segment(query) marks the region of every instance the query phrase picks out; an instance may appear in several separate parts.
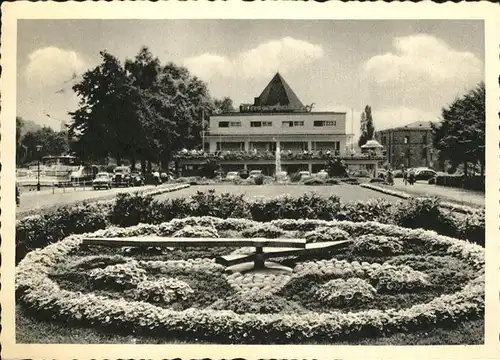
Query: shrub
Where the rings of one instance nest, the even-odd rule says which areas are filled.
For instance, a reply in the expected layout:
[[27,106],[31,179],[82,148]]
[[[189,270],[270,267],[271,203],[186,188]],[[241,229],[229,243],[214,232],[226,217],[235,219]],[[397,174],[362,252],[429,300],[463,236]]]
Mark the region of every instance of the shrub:
[[284,231],[275,226],[271,224],[264,224],[262,225],[258,225],[242,231],[242,236],[246,238],[257,238],[261,237],[266,238],[277,238],[284,235]]
[[390,209],[394,207],[391,203],[383,199],[372,199],[367,201],[361,201],[345,203],[340,206],[340,211],[335,215],[335,219],[340,220],[346,220],[359,222],[370,221],[376,221],[384,223],[388,222],[391,220],[387,213],[390,213]]
[[435,231],[441,234],[449,236],[455,236],[459,235],[459,231],[457,227],[457,221],[450,216],[446,216],[444,211],[440,207],[440,200],[436,198],[411,198],[405,202],[401,202],[393,210],[393,220],[396,225],[409,228],[421,228]]
[[20,261],[26,254],[32,250],[39,248],[58,241],[71,234],[77,234],[94,231],[105,228],[109,225],[109,217],[110,205],[107,203],[99,203],[97,204],[82,204],[75,206],[62,206],[51,212],[37,217],[37,215],[24,218],[16,222],[16,262]]
[[349,234],[345,231],[335,227],[321,227],[313,231],[307,232],[304,237],[308,243],[324,242],[335,241],[347,240],[349,238]]
[[176,237],[197,238],[197,237],[204,238],[218,238],[219,235],[216,229],[211,227],[193,226],[187,225],[173,234],[172,237]]
[[359,185],[360,183],[358,179],[358,178],[353,177],[349,177],[347,178],[343,178],[342,177],[341,182],[346,183],[352,185]]
[[384,184],[387,182],[384,179],[380,178],[371,178],[369,181],[369,183],[380,183]]
[[361,235],[354,240],[350,246],[352,253],[359,255],[366,256],[385,256],[402,254],[404,251],[403,243],[396,237],[381,236],[371,235]]
[[254,313],[255,314],[273,314],[277,313],[292,314],[297,314],[304,313],[305,309],[298,304],[281,297],[268,294],[246,292],[243,294],[236,294],[226,299],[220,300],[211,305],[210,308],[216,310],[231,310],[238,314]]
[[341,183],[340,182],[338,179],[332,178],[328,178],[326,181],[327,184],[337,185]]
[[202,192],[198,191],[191,199],[192,204],[191,209],[191,216],[211,216],[223,218],[245,218],[249,216],[249,213],[247,203],[244,199],[244,195],[236,195],[228,193],[224,193],[220,195],[216,195],[215,190],[211,189],[206,192]]
[[411,290],[412,289],[421,289],[430,286],[427,275],[419,271],[416,271],[407,266],[397,268],[389,265],[382,266],[370,273],[370,280],[376,283],[376,288],[380,291],[399,292],[405,289]]
[[130,262],[123,264],[110,265],[103,269],[99,268],[93,269],[89,272],[89,276],[96,287],[104,287],[102,286],[111,287],[120,290],[133,288],[142,281],[146,280],[147,274],[145,270],[140,267],[136,261],[130,261]]
[[459,223],[460,238],[467,239],[482,246],[485,246],[485,213],[484,208],[483,210],[474,212],[470,215],[465,217],[465,220]]
[[134,294],[137,300],[146,301],[154,303],[158,303],[162,302],[168,304],[178,300],[185,300],[194,293],[194,292],[188,284],[175,278],[160,278],[162,279],[151,281],[152,280],[147,280],[140,282],[134,292]]
[[116,200],[111,215],[111,223],[121,226],[131,226],[139,223],[148,221],[148,211],[153,201],[153,197],[141,195],[139,194],[121,193],[117,195]]
[[306,180],[302,182],[305,185],[323,185],[325,184],[325,180],[318,178],[313,177],[313,178],[306,179]]
[[336,279],[329,281],[321,286],[315,293],[316,300],[329,305],[338,306],[342,306],[346,304],[366,302],[373,299],[376,293],[376,289],[364,280],[356,278],[351,278],[346,280],[342,279]]

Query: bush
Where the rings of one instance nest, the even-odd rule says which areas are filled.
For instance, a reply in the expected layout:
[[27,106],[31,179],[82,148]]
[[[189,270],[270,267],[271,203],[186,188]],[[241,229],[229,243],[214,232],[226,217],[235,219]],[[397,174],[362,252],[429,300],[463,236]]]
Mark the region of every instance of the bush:
[[325,184],[325,180],[318,178],[309,178],[302,182],[305,185],[323,185]]
[[214,303],[210,308],[216,310],[230,310],[238,314],[245,314],[249,313],[260,314],[272,314],[281,313],[290,314],[305,313],[304,309],[299,305],[286,299],[268,294],[264,294],[247,292],[243,295],[241,294],[237,294],[225,299],[220,300]]
[[394,237],[383,236],[369,235],[361,235],[353,241],[350,247],[353,254],[364,256],[388,256],[402,254],[404,251],[403,243],[398,238]]
[[335,219],[340,220],[346,220],[359,222],[370,221],[376,221],[384,223],[387,223],[391,221],[389,214],[394,205],[383,199],[373,199],[366,201],[361,201],[346,203],[342,204],[339,211],[335,216]]
[[352,185],[359,185],[360,183],[358,179],[359,178],[352,177],[348,177],[350,178],[343,178],[342,177],[341,182],[346,183]]
[[326,181],[327,184],[337,185],[341,183],[340,182],[338,179],[332,178],[328,178]]
[[315,230],[307,232],[304,236],[307,242],[310,243],[322,242],[339,241],[346,240],[349,238],[349,234],[345,231],[338,228],[332,227],[320,227]]
[[163,303],[168,304],[180,299],[181,300],[185,300],[194,293],[194,292],[188,284],[183,281],[173,278],[161,278],[161,279],[154,281],[147,280],[140,282],[135,290],[134,294],[137,300],[155,303]]
[[371,178],[369,181],[369,183],[381,183],[383,184],[387,182],[384,179],[380,178]]
[[351,278],[346,280],[340,279],[335,279],[328,282],[323,285],[316,291],[315,296],[319,301],[329,305],[338,306],[343,306],[350,303],[361,303],[373,300],[376,293],[376,289],[364,280],[356,278]]
[[216,195],[215,190],[211,189],[208,192],[202,192],[198,191],[191,199],[192,204],[191,207],[191,213],[188,215],[195,216],[211,216],[223,218],[245,218],[249,217],[249,213],[247,203],[244,199],[244,195],[236,195],[228,193],[224,193],[220,195]]
[[445,216],[445,211],[440,208],[440,200],[436,198],[411,198],[404,202],[399,203],[393,210],[393,220],[396,225],[409,228],[421,228],[429,230],[433,230],[443,235],[459,237],[460,231],[458,227],[458,220],[450,216]]
[[125,227],[135,225],[142,222],[148,222],[149,209],[153,201],[153,197],[141,195],[139,194],[121,193],[117,194],[116,201],[111,214],[111,222],[116,225]]
[[137,261],[131,261],[127,263],[107,266],[105,269],[97,268],[93,269],[89,272],[89,276],[97,288],[104,287],[110,287],[119,290],[131,289],[141,282],[146,280],[147,274],[145,270],[138,266]]
[[469,176],[465,177],[464,175],[438,174],[435,180],[435,184],[437,185],[454,187],[468,189],[468,190],[485,191],[485,176]]
[[111,205],[107,203],[100,203],[96,204],[83,204],[75,206],[63,206],[58,208],[52,212],[39,216],[33,216],[24,218],[16,222],[16,262],[20,261],[27,253],[33,250],[58,241],[71,234],[78,234],[95,231],[99,229],[103,229],[109,225],[109,214]]
[[284,231],[273,225],[269,224],[264,224],[262,225],[257,225],[248,229],[242,231],[242,236],[246,238],[277,238],[284,235]]

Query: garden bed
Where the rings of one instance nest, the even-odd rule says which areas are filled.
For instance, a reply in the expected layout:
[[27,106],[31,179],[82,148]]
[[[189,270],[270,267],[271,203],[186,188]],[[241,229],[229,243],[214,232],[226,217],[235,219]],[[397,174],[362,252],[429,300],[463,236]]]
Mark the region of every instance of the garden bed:
[[[104,328],[114,333],[153,336],[158,333],[168,337],[222,343],[263,343],[305,343],[311,340],[326,343],[416,331],[423,328],[452,326],[484,316],[484,247],[419,229],[414,230],[372,222],[363,222],[283,219],[262,223],[247,219],[200,217],[173,220],[169,222],[120,228],[112,227],[89,234],[68,236],[64,240],[28,254],[17,266],[16,287],[19,302],[39,316],[73,324]],[[278,262],[293,268],[292,274],[226,274],[223,267],[214,262],[214,257],[248,250],[235,248],[149,249],[115,249],[81,246],[83,237],[111,237],[144,236],[149,234],[190,237],[206,236],[219,237],[276,237],[285,238],[304,237],[309,242],[344,239],[352,240],[350,246],[336,254],[325,252],[318,256],[297,256],[278,258]]]

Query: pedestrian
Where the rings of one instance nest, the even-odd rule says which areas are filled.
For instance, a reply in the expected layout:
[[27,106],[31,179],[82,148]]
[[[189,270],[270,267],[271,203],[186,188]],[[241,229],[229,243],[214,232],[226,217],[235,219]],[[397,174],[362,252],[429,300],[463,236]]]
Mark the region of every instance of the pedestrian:
[[20,192],[19,187],[17,183],[17,181],[15,186],[16,198],[16,205],[19,206],[20,204]]
[[407,170],[403,167],[402,172],[404,185],[406,186],[408,182],[408,174]]
[[409,181],[410,185],[413,185],[415,182],[415,175],[414,171],[410,171],[409,176]]

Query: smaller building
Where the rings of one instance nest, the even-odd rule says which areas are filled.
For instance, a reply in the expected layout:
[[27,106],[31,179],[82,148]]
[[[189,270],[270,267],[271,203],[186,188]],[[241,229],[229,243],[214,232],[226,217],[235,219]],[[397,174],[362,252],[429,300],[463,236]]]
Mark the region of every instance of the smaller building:
[[422,167],[439,168],[438,158],[438,154],[433,147],[431,122],[427,121],[417,121],[401,127],[387,129],[375,132],[375,138],[379,141],[386,151],[387,160],[390,164],[392,168],[397,169],[403,167],[409,168]]

